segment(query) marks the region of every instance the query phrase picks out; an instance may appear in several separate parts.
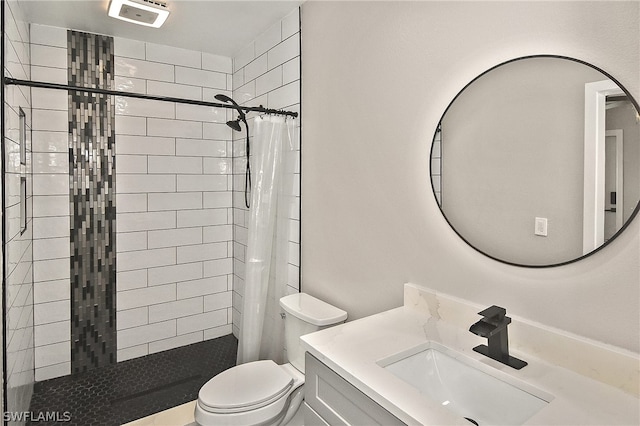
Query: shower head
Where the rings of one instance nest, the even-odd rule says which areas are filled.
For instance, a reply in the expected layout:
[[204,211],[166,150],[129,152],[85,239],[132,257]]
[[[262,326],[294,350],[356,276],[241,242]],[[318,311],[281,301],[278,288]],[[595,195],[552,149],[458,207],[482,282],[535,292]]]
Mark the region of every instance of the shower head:
[[234,100],[229,97],[223,94],[218,94],[214,96],[215,98],[216,99],[222,102],[230,102],[236,105],[237,105]]
[[238,120],[228,121],[226,122],[227,126],[228,126],[232,129],[239,132],[241,131],[240,120],[240,118],[236,119]]
[[239,122],[242,121],[247,124],[246,120],[246,116],[239,105],[230,97],[223,94],[216,94],[214,99],[227,103],[231,103],[239,113],[239,118],[234,121],[228,121],[227,124],[228,126],[237,131],[240,131],[240,126]]

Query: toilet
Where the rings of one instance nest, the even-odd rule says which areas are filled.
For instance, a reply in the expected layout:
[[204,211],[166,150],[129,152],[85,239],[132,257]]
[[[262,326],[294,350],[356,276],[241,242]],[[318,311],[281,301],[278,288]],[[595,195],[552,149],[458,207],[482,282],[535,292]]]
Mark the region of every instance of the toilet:
[[280,305],[284,311],[286,364],[278,365],[270,360],[253,361],[233,367],[212,378],[200,389],[195,411],[195,421],[201,426],[223,425],[284,425],[290,420],[299,408],[304,397],[303,389],[304,381],[304,351],[299,341],[300,336],[344,322],[348,316],[346,312],[304,293],[297,293],[280,298]]

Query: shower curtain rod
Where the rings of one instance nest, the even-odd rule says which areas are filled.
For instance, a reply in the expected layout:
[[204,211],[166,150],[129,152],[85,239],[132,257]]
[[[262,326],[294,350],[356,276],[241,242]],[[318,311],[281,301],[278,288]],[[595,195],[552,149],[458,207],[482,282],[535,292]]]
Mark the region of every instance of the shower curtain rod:
[[295,118],[299,116],[297,112],[265,108],[261,106],[257,107],[236,106],[227,104],[178,98],[143,94],[96,88],[75,86],[53,83],[18,79],[7,77],[4,77],[4,85],[16,85],[39,88],[63,90],[72,90],[84,92],[127,97],[167,102],[171,102],[194,105],[232,109],[236,110],[240,109],[247,112],[254,112],[279,115],[290,116]]

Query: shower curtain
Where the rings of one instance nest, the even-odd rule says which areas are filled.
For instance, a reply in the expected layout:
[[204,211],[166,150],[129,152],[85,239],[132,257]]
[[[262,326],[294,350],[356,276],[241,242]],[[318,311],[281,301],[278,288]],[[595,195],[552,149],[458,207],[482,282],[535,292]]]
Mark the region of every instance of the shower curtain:
[[289,251],[289,215],[293,199],[296,129],[295,120],[281,116],[265,116],[254,119],[251,167],[253,176],[248,228],[248,241],[245,262],[246,268],[237,360],[238,364],[263,359],[271,359],[280,363],[283,357],[283,322],[280,316],[279,299],[286,294]]

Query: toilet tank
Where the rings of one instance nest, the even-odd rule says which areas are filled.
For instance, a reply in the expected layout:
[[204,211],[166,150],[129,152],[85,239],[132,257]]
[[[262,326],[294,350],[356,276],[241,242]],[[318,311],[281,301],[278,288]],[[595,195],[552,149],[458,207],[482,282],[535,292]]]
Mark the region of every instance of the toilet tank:
[[347,312],[309,295],[305,293],[299,293],[286,296],[280,299],[280,304],[285,312],[285,347],[287,360],[297,369],[304,373],[304,351],[301,346],[299,338],[303,335],[308,334],[335,325],[342,323],[347,319]]

